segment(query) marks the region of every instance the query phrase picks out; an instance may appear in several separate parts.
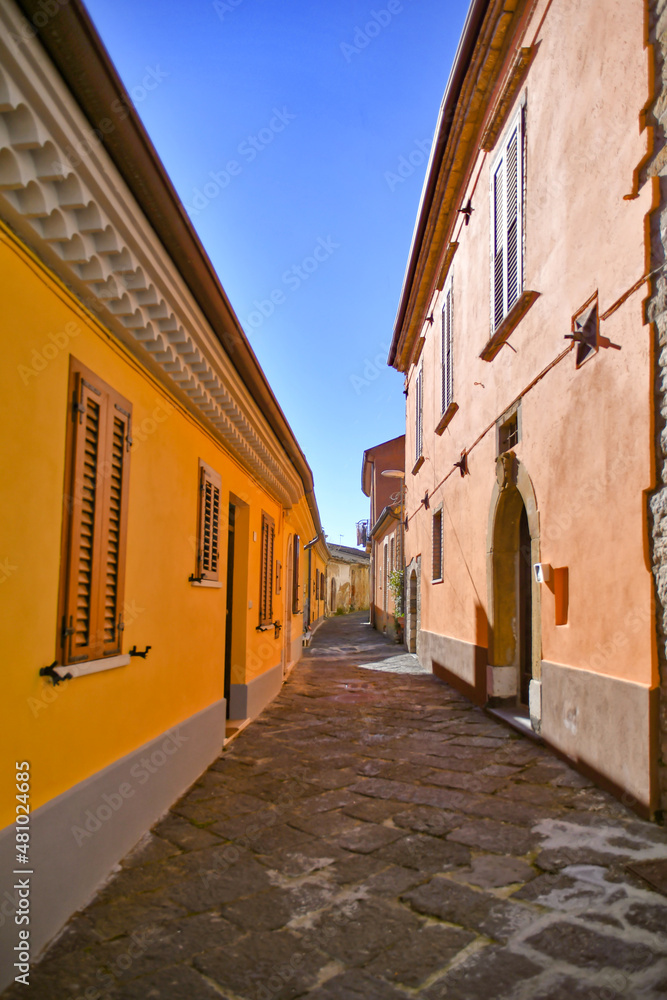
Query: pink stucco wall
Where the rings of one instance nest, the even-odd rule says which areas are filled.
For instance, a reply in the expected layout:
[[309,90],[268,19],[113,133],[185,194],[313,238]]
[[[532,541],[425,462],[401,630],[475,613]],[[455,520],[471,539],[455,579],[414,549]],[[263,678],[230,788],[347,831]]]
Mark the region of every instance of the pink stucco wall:
[[[425,325],[423,411],[425,462],[416,475],[406,474],[410,528],[406,536],[406,563],[422,555],[421,628],[485,646],[485,617],[492,617],[487,592],[487,526],[495,479],[496,441],[493,427],[468,456],[470,475],[462,479],[457,472],[440,488],[435,488],[457,459],[567,346],[573,314],[597,291],[602,315],[647,272],[646,226],[654,195],[650,183],[637,193],[634,176],[647,151],[647,134],[641,132],[641,112],[649,97],[648,55],[644,43],[644,5],[626,0],[560,0],[538,5],[521,44],[537,43],[537,52],[505,124],[525,99],[525,228],[524,286],[541,294],[492,363],[478,357],[490,334],[490,169],[495,153],[480,153],[461,203],[471,197],[475,211],[467,228],[461,216],[451,237],[460,243],[450,272],[453,283],[454,397],[460,408],[441,438],[434,433],[440,415],[439,382],[440,324]],[[571,353],[522,396],[522,440],[515,449],[532,482],[539,511],[542,561],[569,569],[569,615],[567,625],[555,625],[553,593],[541,587],[542,659],[653,686],[657,681],[652,645],[651,576],[647,560],[645,492],[652,486],[650,336],[641,309],[647,286],[643,284],[601,327],[601,334],[622,347],[621,351],[602,349],[578,371]],[[444,582],[430,585],[432,508],[443,502]],[[414,387],[416,366],[410,369],[405,467],[410,470],[414,460]],[[418,505],[426,490],[432,494],[428,513]],[[432,302],[439,318],[443,294]]]

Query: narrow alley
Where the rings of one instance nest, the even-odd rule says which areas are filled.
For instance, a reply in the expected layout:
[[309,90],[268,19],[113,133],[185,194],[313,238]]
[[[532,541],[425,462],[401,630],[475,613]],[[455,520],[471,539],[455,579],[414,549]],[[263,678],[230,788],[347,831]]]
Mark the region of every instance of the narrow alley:
[[[229,744],[225,752],[146,837],[84,912],[77,914],[31,975],[33,994],[43,1000],[288,1000],[393,1000],[415,996],[427,1000],[657,1000],[667,992],[667,898],[637,874],[653,859],[667,859],[666,831],[640,819],[537,742],[514,732],[420,668],[417,659],[372,630],[359,613],[326,620],[276,700]],[[2,995],[5,1000],[24,995],[17,983]]]

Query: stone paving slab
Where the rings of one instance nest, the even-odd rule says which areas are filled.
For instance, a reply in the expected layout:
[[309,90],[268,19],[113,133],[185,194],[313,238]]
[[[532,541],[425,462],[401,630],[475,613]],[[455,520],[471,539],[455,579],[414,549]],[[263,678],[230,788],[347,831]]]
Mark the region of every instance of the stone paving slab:
[[232,742],[211,767],[128,856],[118,872],[32,969],[30,987],[9,987],[1,1000],[30,996],[43,1000],[386,1000],[655,1000],[667,994],[667,900],[630,869],[667,856],[666,830],[644,822],[539,743],[515,732],[415,665],[415,658],[373,631],[359,614],[331,619],[323,625],[276,700]]

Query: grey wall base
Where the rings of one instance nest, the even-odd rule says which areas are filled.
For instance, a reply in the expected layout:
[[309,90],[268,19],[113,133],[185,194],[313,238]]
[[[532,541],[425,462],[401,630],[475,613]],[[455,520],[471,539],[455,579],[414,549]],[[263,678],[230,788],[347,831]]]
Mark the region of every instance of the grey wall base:
[[653,807],[652,770],[654,766],[651,725],[654,712],[655,693],[645,686],[578,668],[542,661],[542,712],[541,735],[552,746],[568,756],[578,765],[614,789],[628,806],[649,813]]
[[246,684],[231,684],[230,689],[230,719],[239,720],[256,717],[276,696],[279,692],[283,681],[283,672],[281,663],[265,672]]
[[432,671],[435,675],[449,683],[477,703],[484,703],[486,695],[486,680],[487,648],[458,639],[420,629],[418,641],[418,655],[421,664]]
[[[224,698],[38,808],[31,814],[30,833],[30,901],[30,946],[33,961],[73,914],[89,902],[114,867],[221,752],[224,740],[226,707]],[[19,877],[11,874],[19,866],[15,862],[15,826],[0,831],[0,992],[19,974],[13,967],[19,927],[14,922],[17,894],[13,887]]]

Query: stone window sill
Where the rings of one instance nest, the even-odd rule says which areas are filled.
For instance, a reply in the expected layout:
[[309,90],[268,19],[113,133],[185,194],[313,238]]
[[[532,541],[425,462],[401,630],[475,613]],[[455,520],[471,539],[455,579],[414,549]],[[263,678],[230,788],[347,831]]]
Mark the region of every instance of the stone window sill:
[[444,431],[452,419],[459,408],[458,403],[452,402],[444,413],[435,429],[435,433],[438,435],[442,435]]
[[128,665],[132,658],[127,654],[119,654],[121,655],[111,656],[89,661],[84,661],[67,665],[56,666],[53,671],[63,678],[69,673],[72,679],[77,677],[104,671]]
[[417,460],[411,471],[412,476],[416,474],[425,462],[425,458],[422,454]]
[[496,356],[504,344],[540,295],[537,291],[524,291],[514,306],[485,345],[479,356],[484,361],[491,362]]
[[196,587],[202,588],[217,589],[221,589],[223,585],[220,581],[207,580],[195,581],[191,581],[191,586]]

